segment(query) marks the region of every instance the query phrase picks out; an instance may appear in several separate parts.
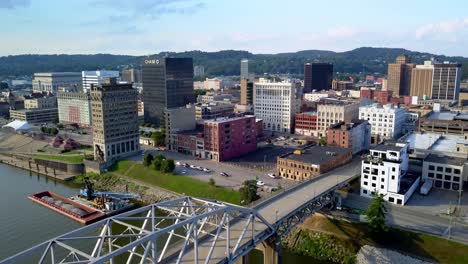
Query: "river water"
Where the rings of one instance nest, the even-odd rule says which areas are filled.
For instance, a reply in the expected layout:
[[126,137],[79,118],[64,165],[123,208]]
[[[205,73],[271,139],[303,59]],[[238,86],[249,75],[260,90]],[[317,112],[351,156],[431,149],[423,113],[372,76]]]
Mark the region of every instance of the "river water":
[[[61,182],[20,169],[0,163],[0,260],[52,238],[80,227],[80,224],[66,217],[52,211],[29,200],[27,196],[31,194],[47,190],[66,196],[76,195],[78,191],[77,187],[70,186]],[[287,264],[304,263],[320,263],[310,257],[296,255],[283,250],[283,263]],[[249,256],[249,263],[263,263],[263,258],[261,253],[257,252],[252,252]]]

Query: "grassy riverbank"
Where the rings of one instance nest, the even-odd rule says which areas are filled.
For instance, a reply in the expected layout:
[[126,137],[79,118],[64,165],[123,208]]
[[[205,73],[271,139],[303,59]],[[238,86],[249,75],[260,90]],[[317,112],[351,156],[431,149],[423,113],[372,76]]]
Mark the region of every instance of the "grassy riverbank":
[[353,255],[364,245],[368,245],[391,249],[413,257],[420,258],[430,261],[440,263],[468,263],[468,246],[438,237],[397,229],[391,228],[387,234],[377,238],[372,236],[366,224],[344,222],[346,221],[333,220],[320,215],[315,215],[304,222],[299,229],[291,234],[285,242],[285,246],[292,250],[293,252],[316,257],[322,260],[333,261],[337,263],[351,263],[353,260]]
[[151,167],[146,167],[139,163],[132,161],[119,161],[112,169],[112,171],[125,176],[142,182],[178,193],[190,196],[213,199],[235,204],[240,204],[240,195],[238,191],[217,186],[213,186],[206,182],[186,176],[169,173],[164,173],[155,170]]
[[36,158],[48,160],[61,161],[71,163],[81,163],[84,161],[82,160],[86,158],[86,155],[80,154],[59,154],[61,155],[55,154],[34,154],[34,156],[32,157]]

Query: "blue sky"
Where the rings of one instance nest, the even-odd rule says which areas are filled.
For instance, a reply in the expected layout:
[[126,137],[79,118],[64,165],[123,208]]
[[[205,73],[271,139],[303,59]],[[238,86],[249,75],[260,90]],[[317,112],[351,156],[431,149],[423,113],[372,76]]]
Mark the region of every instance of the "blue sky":
[[274,53],[313,49],[344,51],[363,46],[382,47],[396,47],[439,54],[468,56],[468,0],[433,1],[429,0],[389,0],[385,1],[349,0],[195,0],[0,0],[0,43],[0,55],[22,54],[31,53],[37,54],[76,53],[84,54],[103,53],[142,55],[166,51],[176,51],[195,50],[214,51],[226,49],[246,50],[256,53]]

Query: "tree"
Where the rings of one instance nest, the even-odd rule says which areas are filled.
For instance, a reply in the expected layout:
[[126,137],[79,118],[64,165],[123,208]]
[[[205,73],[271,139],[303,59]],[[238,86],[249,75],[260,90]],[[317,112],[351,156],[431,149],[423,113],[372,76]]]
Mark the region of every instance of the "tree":
[[174,171],[175,167],[175,165],[174,160],[170,159],[163,159],[161,163],[161,171],[165,173],[169,173]]
[[154,159],[153,161],[153,165],[155,170],[159,171],[161,170],[162,162],[164,160],[158,159]]
[[164,146],[165,144],[165,135],[164,131],[157,131],[153,133],[152,132],[151,138],[153,139],[155,146]]
[[248,181],[244,181],[243,185],[239,190],[241,199],[241,203],[242,205],[246,205],[258,199],[259,197],[257,194],[257,189],[256,180],[246,180]]
[[319,141],[319,145],[324,146],[327,144],[326,138],[324,137],[320,137]]
[[387,211],[384,196],[380,194],[376,194],[373,198],[371,203],[368,208],[368,209],[365,213],[368,219],[368,224],[372,233],[377,234],[388,231],[385,220]]
[[208,182],[210,184],[208,185],[215,186],[216,184],[216,183],[214,179],[212,178],[210,178]]
[[153,155],[149,153],[146,153],[144,156],[143,165],[147,167],[151,165],[154,159]]

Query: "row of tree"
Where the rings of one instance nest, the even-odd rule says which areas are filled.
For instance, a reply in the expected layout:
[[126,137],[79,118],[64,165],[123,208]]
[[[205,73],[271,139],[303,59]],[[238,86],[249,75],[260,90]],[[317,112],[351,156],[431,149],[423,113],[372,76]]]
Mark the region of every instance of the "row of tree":
[[41,126],[41,132],[46,134],[53,135],[57,135],[59,132],[60,131],[56,128],[47,127],[43,126],[42,128]]
[[148,167],[152,166],[155,170],[160,171],[166,173],[170,173],[174,171],[175,167],[175,163],[173,159],[167,159],[164,155],[160,154],[154,156],[151,154],[147,153],[144,157],[143,164],[144,166]]

